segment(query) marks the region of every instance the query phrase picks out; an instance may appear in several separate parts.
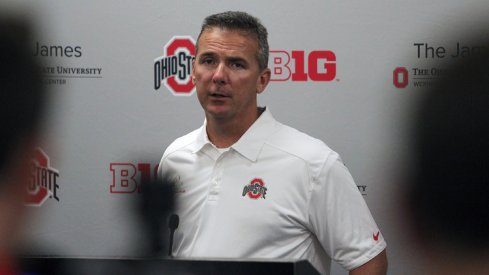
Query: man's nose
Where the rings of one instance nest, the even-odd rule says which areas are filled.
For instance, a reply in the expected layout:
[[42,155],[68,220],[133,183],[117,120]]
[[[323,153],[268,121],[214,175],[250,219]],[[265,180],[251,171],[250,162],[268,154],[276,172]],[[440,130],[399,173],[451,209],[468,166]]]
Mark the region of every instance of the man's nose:
[[212,79],[215,84],[220,85],[225,85],[227,82],[227,74],[225,64],[221,63],[222,64],[219,64],[214,72],[213,77]]

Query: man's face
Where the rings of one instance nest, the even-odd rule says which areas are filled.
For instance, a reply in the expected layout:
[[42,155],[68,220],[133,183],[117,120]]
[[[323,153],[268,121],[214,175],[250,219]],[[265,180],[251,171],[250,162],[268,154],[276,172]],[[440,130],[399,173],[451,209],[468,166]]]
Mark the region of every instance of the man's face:
[[255,37],[251,35],[245,35],[237,31],[216,28],[212,28],[203,32],[198,41],[198,51],[193,66],[192,76],[196,87],[199,100],[208,118],[229,121],[245,121],[256,114],[257,100],[257,94],[262,92],[268,83],[271,74],[268,69],[260,71],[257,59],[258,43]]

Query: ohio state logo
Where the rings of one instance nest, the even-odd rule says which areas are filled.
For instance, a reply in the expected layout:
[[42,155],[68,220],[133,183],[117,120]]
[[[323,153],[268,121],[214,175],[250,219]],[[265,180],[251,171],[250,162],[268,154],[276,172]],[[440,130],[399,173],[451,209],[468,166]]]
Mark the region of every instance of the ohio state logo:
[[154,60],[154,89],[158,91],[161,87],[161,83],[163,83],[173,95],[182,96],[189,96],[193,94],[195,90],[195,87],[191,80],[192,64],[192,60],[195,55],[195,42],[191,36],[174,36],[164,47],[164,55],[159,57]]
[[408,78],[408,72],[406,68],[404,67],[397,67],[393,72],[393,85],[398,88],[403,88],[407,87],[409,81]]
[[49,156],[41,149],[37,148],[34,154],[34,158],[32,161],[32,168],[31,173],[32,177],[28,187],[28,194],[24,203],[28,206],[35,206],[39,207],[49,198],[53,198],[57,201],[59,201],[58,192],[59,186],[57,182],[59,175],[59,171],[51,167],[50,162]]
[[247,195],[249,198],[254,199],[262,198],[265,199],[267,188],[263,185],[265,185],[262,179],[258,178],[254,178],[250,183],[244,187],[242,195],[243,196]]

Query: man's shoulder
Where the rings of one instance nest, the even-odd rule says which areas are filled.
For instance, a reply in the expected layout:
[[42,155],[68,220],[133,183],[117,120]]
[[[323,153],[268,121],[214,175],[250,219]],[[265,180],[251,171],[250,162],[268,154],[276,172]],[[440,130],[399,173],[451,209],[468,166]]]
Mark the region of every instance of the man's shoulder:
[[163,158],[165,158],[173,153],[177,151],[186,149],[187,148],[196,142],[199,135],[202,129],[203,128],[199,128],[189,133],[174,140],[166,149],[163,155]]
[[267,140],[267,144],[280,150],[290,155],[292,155],[302,159],[307,162],[322,162],[331,157],[339,158],[338,154],[334,151],[320,139],[311,136],[287,125],[281,124],[278,131],[277,131]]

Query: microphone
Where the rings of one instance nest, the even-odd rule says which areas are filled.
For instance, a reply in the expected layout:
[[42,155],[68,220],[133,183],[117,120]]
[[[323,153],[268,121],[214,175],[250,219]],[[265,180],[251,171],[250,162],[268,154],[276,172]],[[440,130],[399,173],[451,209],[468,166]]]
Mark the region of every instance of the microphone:
[[179,224],[179,216],[175,214],[172,214],[170,217],[168,226],[170,230],[169,249],[168,256],[172,258],[172,254],[173,240],[175,230],[178,228]]

